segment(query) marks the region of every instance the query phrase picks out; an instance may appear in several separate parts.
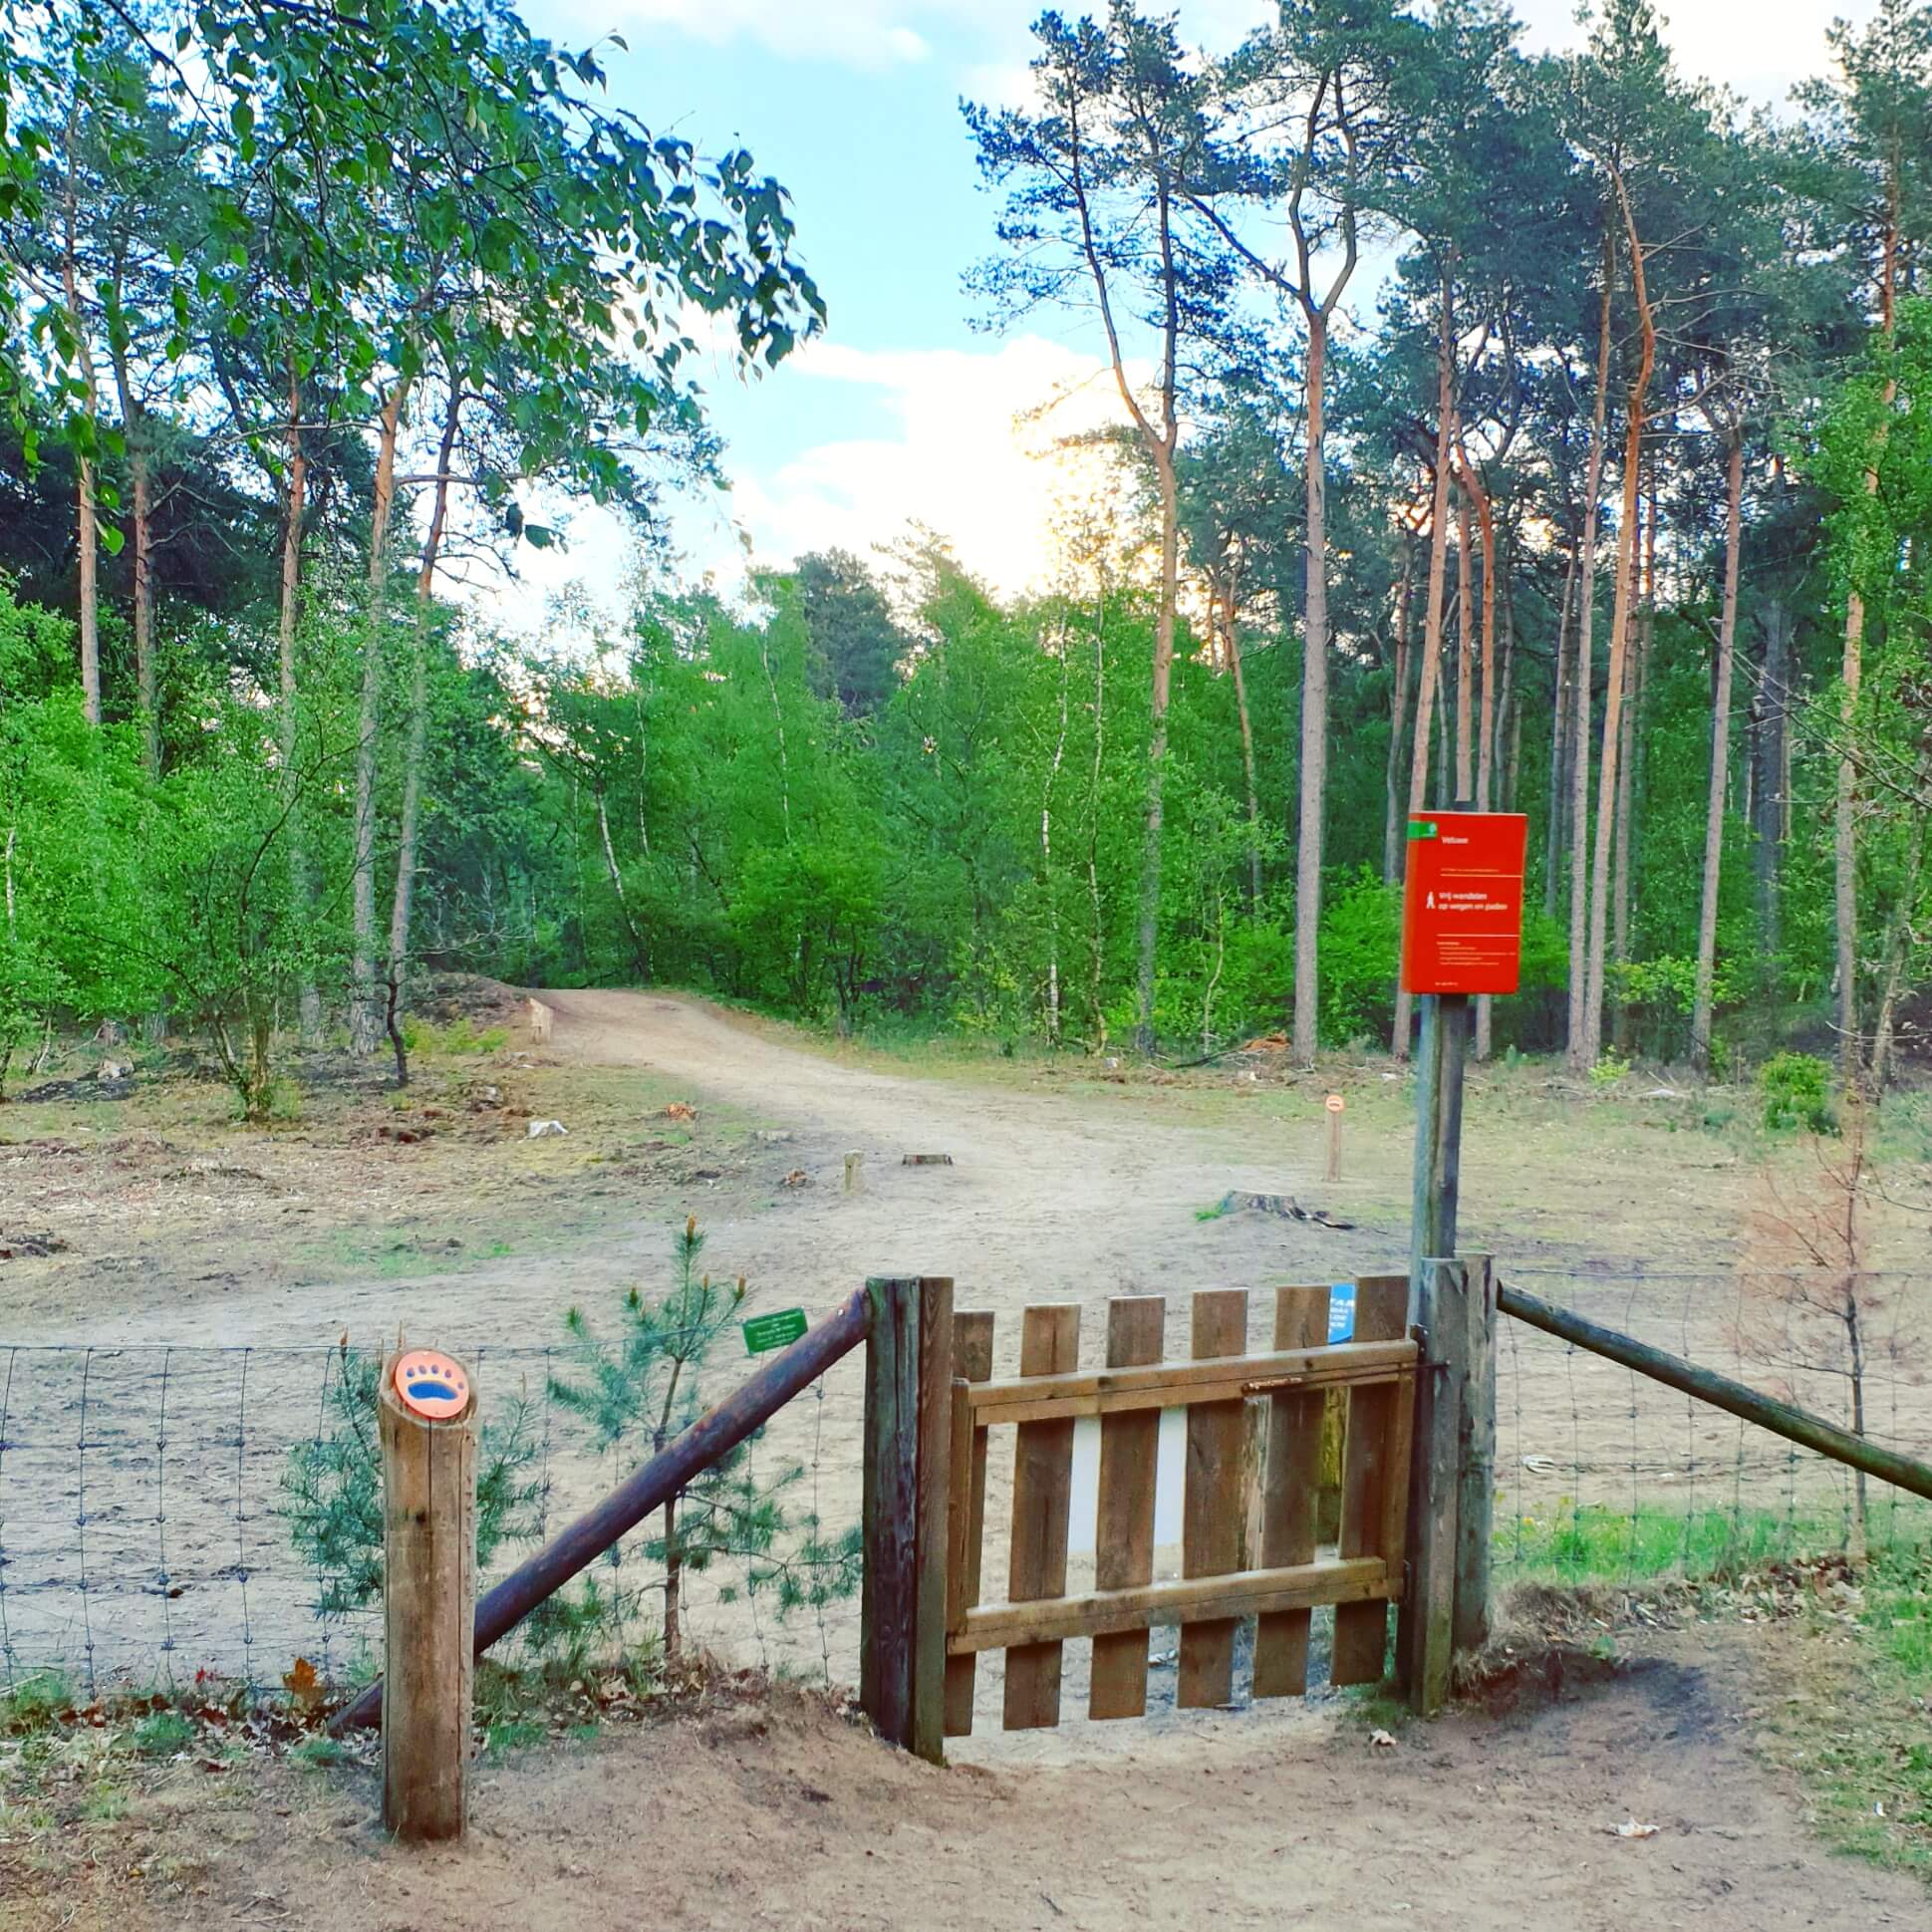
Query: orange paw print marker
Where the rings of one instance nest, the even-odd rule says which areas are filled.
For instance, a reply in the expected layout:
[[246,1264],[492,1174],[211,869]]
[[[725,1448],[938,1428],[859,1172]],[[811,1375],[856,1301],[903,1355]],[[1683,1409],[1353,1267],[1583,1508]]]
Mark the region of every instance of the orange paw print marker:
[[468,1404],[470,1392],[466,1374],[448,1354],[430,1348],[407,1351],[398,1361],[394,1373],[395,1392],[406,1409],[427,1420],[447,1420],[460,1415]]

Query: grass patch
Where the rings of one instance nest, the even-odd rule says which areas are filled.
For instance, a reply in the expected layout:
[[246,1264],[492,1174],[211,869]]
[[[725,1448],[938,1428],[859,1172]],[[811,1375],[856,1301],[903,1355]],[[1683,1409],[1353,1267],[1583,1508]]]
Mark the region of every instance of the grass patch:
[[135,1727],[134,1745],[140,1755],[155,1759],[171,1757],[194,1743],[197,1734],[194,1725],[178,1711],[165,1709],[152,1713]]
[[48,1731],[63,1723],[74,1707],[73,1687],[65,1677],[57,1673],[48,1672],[25,1678],[0,1700],[0,1737],[30,1738]]
[[1709,1588],[1712,1613],[1745,1605],[1755,1621],[1777,1616],[1794,1690],[1772,1711],[1770,1749],[1802,1780],[1812,1820],[1830,1841],[1846,1851],[1932,1879],[1932,1509],[1886,1499],[1872,1511],[1867,1563],[1861,1570],[1844,1563],[1845,1521],[1838,1513],[1721,1509],[1690,1511],[1649,1504],[1621,1510],[1566,1503],[1550,1516],[1498,1524],[1497,1580],[1628,1587],[1673,1580]]

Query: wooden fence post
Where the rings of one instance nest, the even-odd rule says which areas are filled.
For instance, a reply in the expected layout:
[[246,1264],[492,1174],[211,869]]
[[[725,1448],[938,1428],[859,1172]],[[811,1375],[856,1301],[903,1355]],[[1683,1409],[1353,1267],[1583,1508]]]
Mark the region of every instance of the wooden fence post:
[[944,1712],[948,1520],[952,1425],[953,1283],[948,1279],[901,1278],[868,1280],[872,1311],[866,1362],[864,1436],[861,1705],[883,1740],[937,1762],[941,1759]]
[[[385,1544],[384,1822],[399,1838],[414,1841],[457,1837],[464,1828],[471,1718],[475,1584],[476,1401],[474,1379],[457,1360],[438,1351],[414,1350],[386,1361],[379,1388],[379,1434],[383,1460]],[[398,1390],[401,1365],[410,1395]]]
[[950,1277],[927,1277],[919,1281],[917,1416],[916,1424],[917,1498],[914,1548],[915,1622],[908,1746],[916,1756],[936,1765],[944,1761],[947,1623],[949,1607],[950,1500],[953,1465],[954,1283]]
[[1462,1468],[1462,1415],[1468,1341],[1463,1270],[1455,1261],[1426,1258],[1414,1276],[1410,1315],[1423,1351],[1418,1365],[1416,1429],[1410,1475],[1407,1590],[1399,1617],[1398,1668],[1411,1708],[1428,1717],[1440,1711],[1448,1696],[1453,1652]]
[[1458,1653],[1479,1649],[1488,1641],[1495,1482],[1497,1301],[1493,1257],[1486,1254],[1467,1257],[1461,1264],[1465,1323],[1465,1377],[1459,1437],[1459,1490],[1453,1650]]

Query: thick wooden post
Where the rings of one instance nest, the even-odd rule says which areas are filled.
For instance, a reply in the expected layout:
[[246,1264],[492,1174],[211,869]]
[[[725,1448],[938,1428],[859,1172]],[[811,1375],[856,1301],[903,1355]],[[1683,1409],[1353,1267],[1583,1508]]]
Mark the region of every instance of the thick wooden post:
[[1482,1648],[1490,1636],[1489,1609],[1495,1485],[1497,1284],[1491,1255],[1475,1255],[1462,1261],[1465,1377],[1459,1435],[1460,1480],[1453,1648],[1458,1653]]
[[882,1739],[939,1763],[942,1754],[945,1703],[948,1523],[953,1416],[953,1285],[950,1279],[891,1278],[868,1281],[873,1319],[868,1339],[864,1426],[861,1704]]
[[1416,1140],[1413,1185],[1411,1274],[1417,1276],[1425,1259],[1456,1252],[1465,1057],[1470,1009],[1468,994],[1425,994],[1421,996],[1421,1030],[1416,1079]]
[[935,1764],[944,1762],[951,1479],[953,1469],[954,1283],[950,1278],[936,1277],[919,1281],[917,1416],[916,1420],[917,1498],[914,1549],[915,1622],[908,1746],[915,1755]]
[[917,1592],[914,1569],[917,1515],[918,1281],[911,1278],[873,1278],[866,1283],[872,1309],[866,1356],[864,1413],[862,1626],[860,1704],[882,1739],[902,1747],[910,1743],[913,1663]]
[[386,1668],[383,1689],[385,1826],[402,1839],[415,1841],[457,1837],[464,1827],[471,1721],[475,1580],[476,1401],[474,1377],[458,1363],[448,1386],[466,1385],[467,1401],[459,1412],[435,1421],[414,1411],[398,1394],[394,1356],[384,1366],[379,1389],[379,1432],[384,1471]]
[[1415,1447],[1411,1465],[1407,1547],[1408,1589],[1399,1617],[1398,1654],[1400,1677],[1413,1709],[1428,1717],[1440,1711],[1448,1698],[1453,1655],[1462,1479],[1461,1443],[1469,1327],[1464,1313],[1465,1272],[1455,1261],[1430,1257],[1416,1274],[1410,1313],[1423,1350],[1417,1378]]

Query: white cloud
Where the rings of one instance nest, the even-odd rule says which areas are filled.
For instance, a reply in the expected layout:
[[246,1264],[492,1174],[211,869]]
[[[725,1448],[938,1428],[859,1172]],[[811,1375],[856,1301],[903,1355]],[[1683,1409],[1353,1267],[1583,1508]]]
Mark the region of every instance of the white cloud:
[[[1830,64],[1824,34],[1835,18],[1846,17],[1861,26],[1876,13],[1878,0],[1658,0],[1665,37],[1683,73],[1728,86],[1751,102],[1782,104],[1796,81],[1825,72]],[[1517,9],[1527,25],[1524,45],[1532,50],[1573,48],[1584,42],[1585,30],[1576,23],[1574,0],[1517,0]]]
[[731,500],[761,562],[786,564],[805,551],[837,546],[865,555],[920,523],[947,537],[963,564],[1003,593],[1040,588],[1056,569],[1055,523],[1113,462],[1110,454],[1066,441],[1127,420],[1110,372],[1099,359],[1036,336],[1020,336],[985,350],[868,352],[834,344],[812,345],[795,364],[799,378],[882,392],[900,433],[820,443],[765,475],[738,479]]
[[747,39],[780,56],[828,59],[869,70],[928,60],[933,50],[918,24],[976,24],[984,11],[971,0],[591,0],[588,7],[572,10],[572,30],[581,34],[589,13],[599,26],[621,29],[631,26],[672,28],[716,46]]

